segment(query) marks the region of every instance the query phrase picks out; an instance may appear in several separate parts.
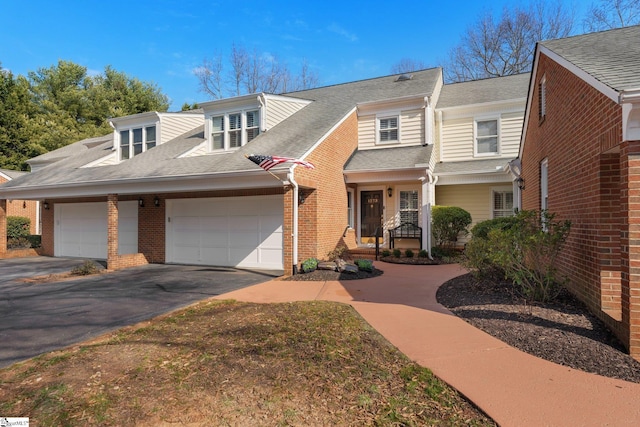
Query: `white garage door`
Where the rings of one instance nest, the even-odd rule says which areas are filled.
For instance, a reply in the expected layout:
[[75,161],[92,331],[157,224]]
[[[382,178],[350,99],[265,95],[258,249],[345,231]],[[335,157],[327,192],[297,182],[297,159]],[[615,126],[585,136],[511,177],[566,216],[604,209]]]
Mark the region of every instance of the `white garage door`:
[[167,200],[167,237],[166,252],[167,262],[174,263],[231,266],[248,268],[283,269],[283,195],[278,196],[259,196],[223,198]]
[[[103,259],[107,259],[107,202],[95,202],[93,203],[82,203],[54,204],[54,211],[55,223],[54,234],[55,256],[64,256]],[[136,201],[118,202],[119,218],[119,254],[138,253],[138,207]]]

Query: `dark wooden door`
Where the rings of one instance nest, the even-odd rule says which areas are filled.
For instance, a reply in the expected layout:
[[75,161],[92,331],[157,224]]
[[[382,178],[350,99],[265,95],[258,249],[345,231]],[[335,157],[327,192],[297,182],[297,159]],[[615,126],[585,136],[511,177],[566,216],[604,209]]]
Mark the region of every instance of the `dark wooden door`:
[[[361,237],[374,237],[376,228],[382,227],[382,215],[383,191],[363,191],[361,194]],[[380,234],[383,232],[380,228]]]

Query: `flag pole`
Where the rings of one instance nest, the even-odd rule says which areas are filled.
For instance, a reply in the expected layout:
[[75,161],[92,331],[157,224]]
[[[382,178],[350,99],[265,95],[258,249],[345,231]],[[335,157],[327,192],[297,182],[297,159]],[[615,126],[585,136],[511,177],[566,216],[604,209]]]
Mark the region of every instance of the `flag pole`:
[[[268,170],[265,169],[265,171],[272,175],[275,178],[280,181],[284,183],[278,176]],[[248,158],[250,157],[246,154],[244,154],[245,158],[249,159]]]

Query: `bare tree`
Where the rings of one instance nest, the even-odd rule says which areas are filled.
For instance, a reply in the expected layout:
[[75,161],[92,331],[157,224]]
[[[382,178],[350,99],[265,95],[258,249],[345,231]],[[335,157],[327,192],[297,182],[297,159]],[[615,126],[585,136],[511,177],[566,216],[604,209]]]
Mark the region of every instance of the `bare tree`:
[[310,69],[306,60],[302,63],[299,75],[294,77],[286,63],[282,61],[275,55],[261,53],[256,50],[248,51],[244,46],[233,43],[228,60],[229,69],[225,72],[222,55],[218,55],[211,59],[204,60],[202,66],[197,68],[194,72],[198,80],[201,91],[217,99],[227,96],[238,96],[243,94],[260,92],[273,93],[280,93],[316,87],[318,83],[318,76]]
[[409,58],[403,58],[392,66],[390,72],[393,74],[398,74],[407,73],[427,68],[427,66],[422,61]]
[[449,52],[449,59],[445,72],[446,81],[455,82],[517,74],[530,71],[536,42],[542,40],[569,36],[573,26],[573,16],[558,3],[550,7],[541,0],[537,0],[526,9],[518,5],[511,9],[505,7],[499,20],[495,20],[492,14],[488,12],[483,15],[478,22],[468,28],[462,38],[461,42]]
[[593,2],[583,22],[584,31],[591,32],[605,30],[633,25],[640,24],[640,0],[599,0],[597,4]]

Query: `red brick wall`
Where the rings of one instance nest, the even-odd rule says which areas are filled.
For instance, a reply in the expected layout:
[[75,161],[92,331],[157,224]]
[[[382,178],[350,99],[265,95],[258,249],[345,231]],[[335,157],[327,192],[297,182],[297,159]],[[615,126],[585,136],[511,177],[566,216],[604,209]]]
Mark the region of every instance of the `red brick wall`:
[[358,140],[357,133],[357,114],[354,112],[329,135],[310,155],[307,159],[317,167],[311,170],[300,167],[296,168],[295,176],[298,181],[308,180],[315,183],[315,190],[302,190],[306,201],[300,206],[299,215],[299,263],[310,257],[326,259],[328,253],[338,246],[350,246],[342,236],[347,225],[347,187],[344,181],[343,168],[345,164],[357,147]]
[[[610,150],[622,141],[621,113],[620,106],[555,62],[541,54],[532,100],[522,159],[525,188],[522,195],[523,209],[540,209],[540,161],[548,158],[548,209],[557,215],[556,219],[568,219],[572,221],[572,230],[559,260],[559,271],[568,278],[570,289],[598,315],[625,341],[625,329],[620,322],[620,255],[622,219],[620,205],[620,157],[616,149]],[[546,118],[539,120],[539,80],[546,74]]]
[[[7,216],[17,216],[26,217],[30,219],[30,234],[36,234],[37,228],[37,201],[11,200],[7,202]],[[0,177],[0,184],[7,182],[7,179]]]

